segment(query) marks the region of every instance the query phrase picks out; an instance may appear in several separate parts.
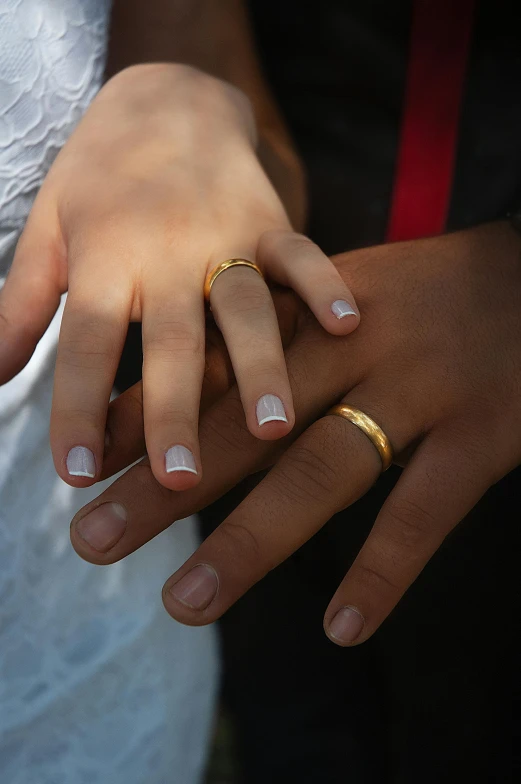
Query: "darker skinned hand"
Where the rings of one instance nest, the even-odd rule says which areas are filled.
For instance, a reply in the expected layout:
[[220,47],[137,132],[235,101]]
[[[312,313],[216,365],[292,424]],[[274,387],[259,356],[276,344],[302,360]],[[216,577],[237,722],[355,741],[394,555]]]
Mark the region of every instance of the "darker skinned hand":
[[[501,222],[450,235],[359,250],[335,257],[337,268],[355,294],[363,318],[357,331],[347,337],[330,336],[302,306],[284,309],[288,341],[286,355],[297,415],[295,430],[280,442],[261,442],[248,432],[236,387],[224,392],[231,380],[220,348],[210,351],[200,435],[204,477],[199,487],[183,492],[170,492],[155,481],[145,458],[76,515],[71,528],[73,546],[84,559],[99,564],[114,564],[176,521],[204,507],[252,473],[271,464],[270,472],[167,582],[162,593],[168,613],[185,624],[202,625],[215,621],[256,582],[308,540],[336,513],[360,498],[378,478],[382,463],[372,443],[357,427],[340,417],[326,415],[331,405],[343,401],[365,412],[379,424],[392,442],[396,461],[406,469],[378,515],[371,532],[325,612],[324,627],[331,640],[342,645],[363,642],[374,633],[447,536],[492,485],[521,462],[521,240],[507,223]],[[109,421],[111,439],[105,462],[105,475],[136,459],[143,449],[139,390],[132,390],[113,404]]]

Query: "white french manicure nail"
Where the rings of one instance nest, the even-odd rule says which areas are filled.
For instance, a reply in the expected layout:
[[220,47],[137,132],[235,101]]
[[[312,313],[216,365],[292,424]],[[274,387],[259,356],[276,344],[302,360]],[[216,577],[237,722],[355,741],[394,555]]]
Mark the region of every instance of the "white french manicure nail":
[[337,300],[332,303],[331,308],[332,312],[339,320],[349,315],[357,315],[356,311],[353,308],[347,301],[341,300]]
[[182,471],[198,474],[194,457],[191,451],[187,448],[181,445],[175,445],[168,449],[165,455],[165,468],[167,473]]
[[96,472],[95,459],[91,450],[82,446],[75,446],[68,453],[66,462],[68,473],[72,476],[94,478]]
[[280,398],[271,394],[266,394],[259,399],[256,408],[256,413],[259,426],[271,421],[279,421],[288,422],[285,412],[284,406]]

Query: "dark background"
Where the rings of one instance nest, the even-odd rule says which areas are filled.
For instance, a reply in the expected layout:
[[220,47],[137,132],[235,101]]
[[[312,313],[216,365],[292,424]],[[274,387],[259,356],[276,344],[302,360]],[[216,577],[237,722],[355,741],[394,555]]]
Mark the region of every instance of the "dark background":
[[[219,625],[224,662],[221,708],[208,784],[272,784],[298,782],[305,784],[426,784],[453,781],[489,784],[519,781],[519,671],[516,634],[519,619],[520,469],[492,488],[476,509],[450,536],[383,627],[361,648],[341,649],[329,642],[322,631],[322,613],[370,528],[381,505],[400,473],[393,467],[364,499],[339,515],[296,554],[272,572],[229,611]],[[290,0],[250,0],[251,13],[265,70],[306,165],[310,191],[309,233],[329,254],[384,241],[401,117],[412,3],[404,2],[322,0],[319,4]],[[479,2],[477,12],[461,124],[448,229],[453,230],[500,218],[521,202],[521,34],[516,3]],[[132,328],[118,379],[122,389],[140,377],[139,328]],[[247,484],[204,512],[202,525],[205,536],[238,502]]]

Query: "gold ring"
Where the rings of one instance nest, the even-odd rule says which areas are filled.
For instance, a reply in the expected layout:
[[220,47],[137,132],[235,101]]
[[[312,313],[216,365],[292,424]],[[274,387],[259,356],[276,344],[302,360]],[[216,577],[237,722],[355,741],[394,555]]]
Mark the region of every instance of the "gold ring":
[[210,293],[213,285],[218,276],[231,267],[238,266],[249,267],[255,271],[264,279],[263,273],[260,269],[254,262],[244,259],[234,259],[236,258],[224,261],[215,267],[207,276],[204,285],[204,297],[208,303],[210,299]]
[[392,463],[393,459],[393,452],[391,444],[388,438],[378,424],[367,415],[361,411],[346,404],[337,404],[328,411],[328,415],[336,415],[345,418],[359,428],[371,441],[379,453],[382,463],[382,472],[386,471]]

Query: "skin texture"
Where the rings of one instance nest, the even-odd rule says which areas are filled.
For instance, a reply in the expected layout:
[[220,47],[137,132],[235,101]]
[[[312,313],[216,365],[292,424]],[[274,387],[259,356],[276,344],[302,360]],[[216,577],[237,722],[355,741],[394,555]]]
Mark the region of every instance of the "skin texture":
[[[7,380],[25,364],[58,305],[60,295],[68,290],[59,343],[51,423],[51,445],[57,473],[73,486],[85,486],[100,478],[107,408],[129,321],[142,321],[144,356],[144,414],[147,449],[156,479],[171,489],[184,490],[200,482],[202,473],[197,432],[204,363],[205,312],[202,292],[206,275],[224,259],[240,257],[255,260],[265,276],[281,284],[294,286],[326,329],[334,334],[346,334],[358,326],[359,316],[353,297],[327,257],[310,240],[293,231],[283,204],[256,155],[257,130],[249,102],[238,89],[188,66],[160,64],[136,66],[122,71],[106,84],[57,158],[41,188],[18,245],[11,272],[0,295],[0,382]],[[262,276],[245,267],[229,269],[215,281],[209,302],[226,340],[251,431],[260,439],[275,439],[287,435],[294,422],[292,397],[272,298]],[[266,395],[278,397],[284,421],[263,422],[257,413],[257,402]],[[91,476],[70,476],[69,453],[77,450],[90,453]],[[191,455],[191,470],[169,470],[167,456],[173,447]],[[336,299],[350,303],[352,314],[339,320],[331,309]]]
[[[267,476],[167,582],[162,595],[169,614],[185,624],[200,625],[214,621],[256,582],[310,538],[332,515],[365,494],[381,471],[378,454],[368,439],[350,423],[338,417],[324,416],[331,405],[342,400],[368,413],[385,430],[393,445],[397,461],[406,467],[400,480],[382,509],[367,540],[325,612],[324,629],[333,641],[342,645],[364,642],[377,629],[446,537],[489,487],[521,462],[521,241],[508,224],[502,222],[451,235],[346,253],[334,259],[340,273],[356,293],[364,318],[357,332],[345,337],[328,336],[304,307],[286,300],[280,306],[282,327],[287,339],[286,358],[295,400],[296,426],[284,440],[272,443],[255,440],[245,425],[236,387],[222,394],[231,376],[216,344],[209,353],[205,403],[210,406],[200,420],[201,452],[206,475],[198,488],[178,494],[166,490],[155,481],[146,460],[134,467],[76,516],[71,527],[72,544],[83,559],[105,565],[124,558],[173,522],[207,505],[247,475],[273,464]],[[104,465],[113,472],[143,449],[138,388],[114,403],[110,444]],[[126,508],[126,526],[103,554],[85,541],[87,515],[107,502],[116,502]],[[181,602],[171,594],[195,566],[188,592]],[[202,576],[216,583],[213,597],[196,580]]]
[[258,157],[283,202],[292,226],[299,231],[304,230],[307,207],[307,194],[304,170],[285,123],[262,73],[259,62],[244,0],[147,0],[113,0],[112,20],[106,73],[110,77],[131,65],[158,62],[176,62],[191,65],[240,89],[250,100],[258,131]]

